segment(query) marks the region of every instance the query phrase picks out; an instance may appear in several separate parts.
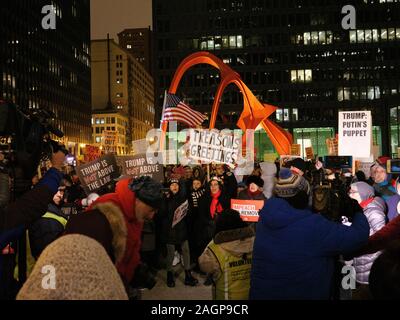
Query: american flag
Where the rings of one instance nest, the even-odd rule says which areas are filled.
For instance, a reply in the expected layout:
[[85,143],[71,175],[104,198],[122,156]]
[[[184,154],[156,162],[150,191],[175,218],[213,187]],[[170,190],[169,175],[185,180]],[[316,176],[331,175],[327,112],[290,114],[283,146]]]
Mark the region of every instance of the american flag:
[[192,109],[187,105],[176,95],[167,93],[165,101],[164,110],[163,115],[162,122],[167,121],[176,121],[181,122],[191,127],[195,127],[201,125],[202,122],[208,118],[202,114]]

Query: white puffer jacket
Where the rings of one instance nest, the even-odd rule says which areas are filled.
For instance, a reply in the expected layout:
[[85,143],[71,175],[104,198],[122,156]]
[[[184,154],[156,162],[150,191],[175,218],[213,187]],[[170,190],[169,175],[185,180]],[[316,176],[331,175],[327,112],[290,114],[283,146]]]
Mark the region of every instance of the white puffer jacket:
[[268,199],[272,197],[273,191],[275,185],[277,169],[275,163],[265,162],[260,163],[260,165],[262,171],[262,175],[261,177],[264,181],[263,193]]
[[[363,210],[366,217],[369,223],[370,227],[370,236],[378,231],[385,225],[386,221],[386,214],[385,216],[386,206],[385,201],[381,198],[375,197],[373,201],[366,206]],[[379,256],[381,252],[380,251],[373,254],[364,255],[354,259],[354,265],[356,272],[356,282],[363,284],[368,284],[368,280],[370,271],[373,263],[375,259]]]

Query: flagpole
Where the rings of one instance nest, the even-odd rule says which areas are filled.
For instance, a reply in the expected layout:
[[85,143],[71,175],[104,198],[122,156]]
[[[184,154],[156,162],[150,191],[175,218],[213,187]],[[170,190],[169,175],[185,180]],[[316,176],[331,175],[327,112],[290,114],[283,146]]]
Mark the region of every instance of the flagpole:
[[164,121],[163,122],[165,111],[167,94],[167,90],[165,90],[163,105],[162,116],[161,115],[160,125],[161,133],[160,138],[159,149],[161,152],[164,148],[164,143],[166,135],[166,131],[168,127],[168,122]]

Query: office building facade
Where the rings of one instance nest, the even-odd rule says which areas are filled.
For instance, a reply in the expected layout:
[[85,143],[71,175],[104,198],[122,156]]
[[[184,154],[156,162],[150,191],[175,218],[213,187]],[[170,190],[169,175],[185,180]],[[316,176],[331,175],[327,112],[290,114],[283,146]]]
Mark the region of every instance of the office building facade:
[[[128,120],[125,130],[126,137],[125,141],[126,147],[124,154],[130,154],[132,147],[132,141],[145,138],[148,131],[154,127],[154,93],[153,80],[151,76],[139,62],[127,51],[121,47],[112,39],[103,39],[91,41],[92,63],[92,104],[93,114],[108,112],[109,113],[117,112],[122,115],[126,116]],[[100,138],[102,131],[100,132],[94,132],[95,143]],[[110,124],[105,123],[101,130],[105,130]],[[117,126],[111,126],[116,130]]]
[[[242,0],[172,1],[153,0],[153,26],[155,53],[155,78],[157,112],[157,121],[160,117],[164,89],[168,88],[177,66],[189,54],[199,51],[208,51],[216,55],[238,72],[260,101],[275,105],[279,108],[274,117],[277,122],[293,134],[294,142],[307,146],[312,145],[316,154],[327,155],[325,140],[337,134],[338,110],[371,110],[373,117],[373,140],[380,148],[380,153],[395,154],[399,143],[400,97],[400,2],[396,0],[360,0],[354,1],[322,0]],[[196,109],[209,114],[215,92],[220,80],[218,71],[205,66],[196,66],[186,73],[177,93]],[[238,120],[243,104],[241,94],[235,87],[226,91],[222,99],[218,126],[226,127]],[[342,21],[346,14],[342,14],[342,8],[349,4],[354,7],[356,23],[354,30],[344,30]],[[254,140],[260,152],[271,151],[271,145],[262,130]]]
[[[53,124],[64,132],[65,136],[61,140],[73,154],[79,155],[81,146],[91,141],[90,48],[90,0],[70,0],[66,1],[56,0],[49,1],[33,0],[20,0],[16,1],[0,1],[0,74],[2,78],[0,82],[0,95],[2,99],[15,102],[19,106],[33,110],[44,109],[52,111],[55,115]],[[42,21],[47,15],[42,13],[42,8],[47,5],[52,5],[55,15],[55,29],[43,29]]]

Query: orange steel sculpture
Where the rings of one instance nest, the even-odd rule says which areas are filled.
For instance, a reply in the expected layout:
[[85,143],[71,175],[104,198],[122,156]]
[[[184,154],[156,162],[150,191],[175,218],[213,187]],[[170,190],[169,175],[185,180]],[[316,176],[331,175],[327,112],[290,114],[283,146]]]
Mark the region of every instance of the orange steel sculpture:
[[[209,125],[210,129],[214,128],[222,96],[226,87],[232,83],[238,87],[243,96],[244,105],[243,110],[237,124],[238,127],[244,131],[247,129],[256,129],[260,122],[266,132],[278,153],[279,154],[290,154],[290,147],[292,143],[292,135],[267,118],[276,111],[277,107],[270,105],[261,103],[241,79],[240,75],[223,62],[219,58],[208,52],[197,52],[186,57],[179,66],[176,71],[168,92],[172,94],[175,94],[182,78],[186,71],[193,66],[199,64],[207,64],[212,66],[219,70],[221,74],[221,81],[218,87],[214,100],[211,117]],[[162,141],[164,140],[168,124],[168,121],[162,123]]]

